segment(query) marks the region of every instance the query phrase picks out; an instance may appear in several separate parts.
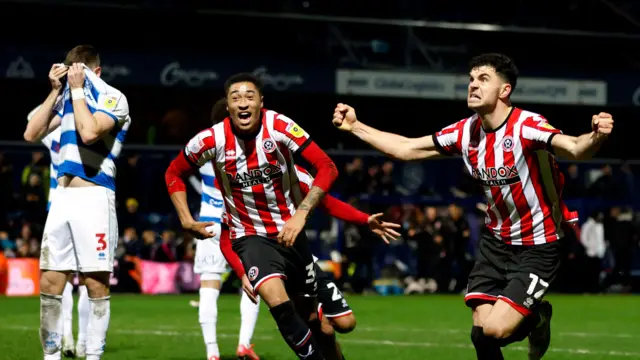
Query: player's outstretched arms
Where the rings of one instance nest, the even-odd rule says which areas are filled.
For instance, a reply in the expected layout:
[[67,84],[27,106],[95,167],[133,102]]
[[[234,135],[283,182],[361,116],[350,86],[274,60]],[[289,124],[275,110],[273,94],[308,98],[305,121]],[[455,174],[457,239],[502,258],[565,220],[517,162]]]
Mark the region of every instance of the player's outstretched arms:
[[355,135],[378,150],[395,159],[406,161],[430,159],[441,156],[435,144],[431,135],[418,138],[409,138],[399,135],[378,130],[363,123],[358,120],[354,108],[348,105],[339,103],[336,107],[334,112],[332,121],[334,125],[341,130],[348,131]]
[[183,229],[191,233],[198,239],[207,239],[212,237],[216,234],[209,230],[214,224],[214,222],[198,222],[194,220],[188,206],[187,199],[185,179],[189,177],[195,170],[195,169],[187,159],[183,151],[171,162],[165,174],[165,179],[168,191],[172,202],[178,214]]
[[614,121],[612,115],[602,112],[592,117],[592,132],[576,137],[560,134],[555,135],[551,140],[551,145],[555,154],[561,157],[571,160],[586,160],[592,158],[594,154],[598,151],[602,143],[606,140],[613,130]]
[[23,136],[26,141],[34,143],[38,142],[49,133],[57,128],[61,124],[61,119],[55,110],[56,105],[59,104],[58,98],[62,89],[62,82],[59,80],[67,74],[67,67],[61,64],[54,64],[51,69],[49,74],[49,78],[52,88],[49,94],[43,103],[36,111],[29,114],[28,117],[29,122]]
[[389,244],[389,240],[396,240],[400,235],[395,229],[400,228],[401,225],[380,220],[380,217],[384,214],[380,213],[373,215],[369,215],[342,201],[330,195],[326,195],[323,199],[320,206],[331,216],[340,220],[358,225],[368,225],[373,232],[382,238],[385,243]]

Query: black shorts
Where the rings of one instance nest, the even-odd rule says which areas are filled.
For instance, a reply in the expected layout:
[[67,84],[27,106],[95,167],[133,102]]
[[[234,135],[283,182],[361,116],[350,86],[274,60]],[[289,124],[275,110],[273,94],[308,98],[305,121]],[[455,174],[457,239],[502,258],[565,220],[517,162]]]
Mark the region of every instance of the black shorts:
[[260,286],[267,280],[271,278],[280,278],[284,280],[287,291],[290,295],[309,294],[314,296],[318,293],[313,260],[305,233],[302,231],[291,248],[278,244],[276,240],[271,240],[261,236],[253,235],[243,237],[232,241],[232,248],[238,255],[244,266],[246,274],[252,285],[256,294]]
[[499,299],[507,302],[516,310],[525,316],[529,315],[532,309],[541,301],[549,286],[556,276],[561,264],[563,239],[541,245],[525,246],[508,245],[492,236],[485,231],[479,243],[475,265],[470,273],[465,303],[471,308],[483,303],[492,303]]
[[331,280],[327,274],[321,270],[317,264],[314,264],[315,272],[318,286],[317,297],[319,305],[319,312],[324,316],[331,318],[335,318],[348,315],[352,313],[352,310],[349,306],[343,294]]

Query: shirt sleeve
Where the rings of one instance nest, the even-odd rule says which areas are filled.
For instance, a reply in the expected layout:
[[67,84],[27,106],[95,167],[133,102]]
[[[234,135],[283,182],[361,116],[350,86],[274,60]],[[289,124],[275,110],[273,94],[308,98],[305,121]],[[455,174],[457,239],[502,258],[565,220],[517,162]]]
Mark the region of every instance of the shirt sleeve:
[[274,140],[285,145],[294,153],[301,151],[311,142],[310,136],[298,125],[291,119],[281,114],[277,114],[274,120]]
[[215,158],[216,154],[215,139],[212,128],[208,128],[200,132],[188,142],[184,149],[184,154],[187,160],[193,165],[199,167],[203,166],[208,161],[210,161]]
[[433,134],[433,141],[440,154],[449,156],[462,154],[462,139],[465,120],[462,120],[458,122],[448,126]]
[[539,115],[538,115],[527,118],[522,124],[521,133],[521,140],[524,147],[533,150],[540,150],[545,149],[552,153],[551,142],[552,138],[557,134],[561,134],[562,132],[550,125],[546,119]]
[[306,196],[309,190],[313,185],[314,178],[313,177],[307,170],[303,168],[298,165],[293,165],[295,166],[296,174],[298,178],[301,191],[303,196]]
[[129,114],[129,108],[127,99],[125,95],[121,93],[117,94],[111,93],[104,94],[99,94],[97,102],[97,106],[96,111],[104,112],[108,115],[121,127],[125,122],[130,121]]
[[63,116],[64,105],[65,101],[64,100],[65,96],[63,92],[63,95],[59,95],[57,98],[56,102],[54,103],[53,112],[58,116],[62,118]]
[[222,226],[222,229],[220,237],[220,248],[223,255],[233,270],[240,279],[245,275],[245,270],[241,261],[239,257],[233,250],[231,241],[230,236],[230,232],[227,226]]

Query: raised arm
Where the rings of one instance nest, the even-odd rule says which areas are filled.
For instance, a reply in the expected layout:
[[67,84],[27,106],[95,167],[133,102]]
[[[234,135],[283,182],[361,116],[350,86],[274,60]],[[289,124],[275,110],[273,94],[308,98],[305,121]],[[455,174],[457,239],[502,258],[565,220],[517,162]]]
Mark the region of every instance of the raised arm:
[[359,121],[353,107],[343,104],[338,104],[335,110],[332,123],[341,130],[348,131],[355,135],[378,150],[395,159],[406,161],[417,160],[421,160],[435,158],[441,155],[432,135],[415,138],[409,138],[399,135],[378,130]]
[[606,113],[601,113],[592,117],[592,125],[593,131],[576,137],[562,134],[555,135],[551,140],[551,145],[555,154],[561,157],[572,160],[586,160],[592,158],[599,149],[601,145],[608,137],[612,132],[614,120],[610,114]]
[[54,64],[51,69],[49,74],[49,78],[52,88],[44,102],[35,110],[28,115],[28,123],[23,136],[27,142],[37,143],[49,133],[59,126],[61,122],[61,117],[58,111],[63,100],[60,96],[62,89],[62,82],[59,80],[67,74],[67,69],[64,65],[58,64]]
[[128,116],[129,110],[126,97],[119,93],[117,98],[110,98],[106,95],[101,94],[97,100],[99,108],[93,114],[87,104],[85,98],[84,90],[85,76],[85,69],[82,64],[76,63],[69,68],[68,81],[70,89],[76,129],[80,136],[83,143],[90,145],[94,143],[110,132],[119,123],[123,121]]
[[522,125],[522,137],[524,145],[534,150],[538,150],[545,149],[552,152],[556,155],[571,160],[585,160],[591,158],[598,150],[603,142],[607,139],[613,128],[613,119],[611,115],[606,113],[601,113],[592,117],[592,132],[581,135],[577,137],[566,135],[549,124],[546,119],[538,115],[525,120]]

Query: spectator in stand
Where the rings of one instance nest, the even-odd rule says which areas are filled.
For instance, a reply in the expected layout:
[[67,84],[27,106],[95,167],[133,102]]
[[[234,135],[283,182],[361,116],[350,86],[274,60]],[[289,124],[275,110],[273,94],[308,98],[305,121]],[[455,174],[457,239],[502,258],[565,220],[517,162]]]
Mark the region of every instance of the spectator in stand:
[[156,248],[154,253],[153,260],[159,262],[173,262],[177,261],[175,245],[176,239],[176,234],[171,230],[166,230],[162,232],[162,233],[160,246]]
[[580,234],[580,240],[585,249],[586,256],[584,268],[584,286],[586,291],[594,293],[600,292],[600,274],[602,270],[602,260],[605,256],[606,248],[604,224],[602,224],[603,216],[600,212],[593,212],[582,226]]
[[378,185],[377,193],[384,196],[392,196],[396,195],[396,187],[393,176],[394,164],[392,161],[387,161],[383,163],[381,168],[381,172]]
[[610,199],[619,199],[621,193],[618,181],[615,178],[612,171],[612,167],[607,164],[602,166],[601,170],[601,174],[589,188],[588,194],[599,198]]
[[622,193],[623,199],[630,200],[635,200],[635,178],[629,163],[626,162],[622,164],[620,169],[621,173],[621,181]]
[[4,231],[0,231],[0,252],[4,252],[4,255],[9,258],[11,257],[15,257],[16,245],[9,237],[9,236],[8,232]]
[[454,266],[457,270],[454,277],[455,283],[451,283],[449,290],[455,292],[459,292],[466,288],[468,275],[472,267],[472,259],[469,252],[470,234],[470,227],[464,215],[463,209],[455,204],[450,204],[448,208],[448,219],[444,222],[443,231],[443,235],[446,239],[447,253],[447,258],[446,263],[449,268]]
[[142,237],[143,243],[140,250],[140,258],[144,260],[152,260],[157,247],[156,242],[156,233],[152,230],[146,230],[142,232]]
[[21,178],[21,182],[23,186],[28,184],[31,174],[38,174],[41,179],[49,179],[49,163],[46,157],[44,152],[37,151],[32,153],[32,159],[30,163],[23,169]]
[[4,226],[7,214],[10,208],[14,191],[13,188],[13,167],[10,160],[6,156],[4,153],[0,152],[0,189],[3,189],[0,192],[0,226]]
[[585,195],[585,184],[584,180],[579,172],[579,168],[576,164],[572,164],[568,166],[565,177],[565,185],[563,189],[563,196],[567,199],[572,199],[581,197]]
[[46,219],[47,198],[45,193],[45,189],[42,184],[42,179],[40,174],[36,172],[31,172],[28,178],[28,183],[24,186],[22,196],[22,209],[24,212],[23,219],[36,224],[43,224]]
[[138,201],[134,198],[128,198],[125,204],[125,208],[120,212],[119,217],[119,226],[123,229],[133,228],[137,233],[141,233],[145,229],[147,224],[145,219],[139,212],[139,205]]
[[142,245],[138,239],[138,235],[136,229],[132,227],[127,227],[124,231],[122,239],[123,239],[123,245],[126,255],[135,256],[139,256],[141,251]]
[[348,197],[361,194],[363,190],[365,181],[365,176],[363,162],[361,158],[357,157],[350,162],[345,165],[344,186],[344,191],[343,195]]

